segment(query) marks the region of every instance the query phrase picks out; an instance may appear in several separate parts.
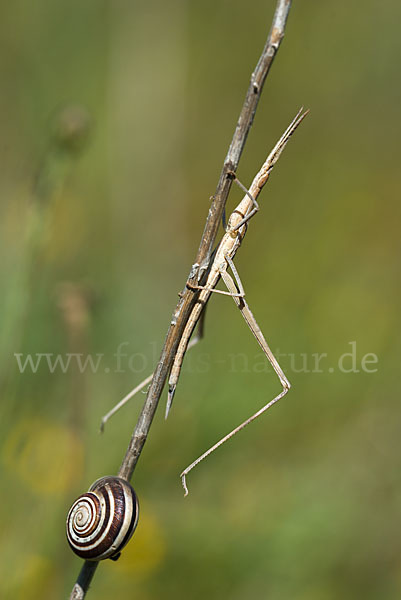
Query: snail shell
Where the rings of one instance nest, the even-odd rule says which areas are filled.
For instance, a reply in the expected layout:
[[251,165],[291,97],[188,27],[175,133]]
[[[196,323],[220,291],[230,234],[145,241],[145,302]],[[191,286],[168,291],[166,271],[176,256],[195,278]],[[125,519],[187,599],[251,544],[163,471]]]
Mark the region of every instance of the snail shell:
[[139,507],[136,495],[130,484],[122,478],[109,476],[99,479],[92,485],[87,493],[79,496],[73,504],[67,516],[66,530],[68,543],[74,552],[83,559],[97,561],[108,558],[115,560],[119,557],[121,549],[125,546],[134,532],[138,521]]

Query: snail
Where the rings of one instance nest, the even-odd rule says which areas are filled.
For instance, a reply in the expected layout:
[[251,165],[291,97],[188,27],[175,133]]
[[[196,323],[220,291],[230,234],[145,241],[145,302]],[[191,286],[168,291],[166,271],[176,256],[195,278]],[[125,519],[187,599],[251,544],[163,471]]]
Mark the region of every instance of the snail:
[[94,482],[87,493],[78,497],[70,508],[67,518],[66,525],[67,540],[73,551],[81,558],[92,561],[97,561],[109,558],[116,561],[119,557],[121,550],[127,543],[133,534],[137,524],[139,512],[139,507],[136,495],[130,484],[122,478],[107,476]]

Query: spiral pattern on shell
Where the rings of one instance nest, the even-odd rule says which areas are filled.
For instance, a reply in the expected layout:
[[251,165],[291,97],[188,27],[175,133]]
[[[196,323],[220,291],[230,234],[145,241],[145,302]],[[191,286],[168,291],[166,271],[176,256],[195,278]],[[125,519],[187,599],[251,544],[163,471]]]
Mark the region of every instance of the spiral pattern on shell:
[[103,477],[95,482],[86,493],[77,498],[68,513],[66,527],[68,543],[74,552],[83,559],[97,561],[108,558],[116,560],[121,550],[129,540],[134,532],[138,521],[139,509],[138,501],[135,492],[128,482],[118,477]]

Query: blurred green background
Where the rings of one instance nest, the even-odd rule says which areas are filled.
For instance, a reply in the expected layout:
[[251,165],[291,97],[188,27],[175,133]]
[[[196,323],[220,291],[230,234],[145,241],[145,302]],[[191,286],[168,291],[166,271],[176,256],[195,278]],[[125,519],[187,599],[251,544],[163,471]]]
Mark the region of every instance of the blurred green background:
[[[399,154],[401,85],[399,73],[401,5],[396,0],[323,3],[294,2],[283,43],[267,82],[237,175],[248,184],[272,146],[302,104],[312,111],[291,141],[261,197],[261,208],[236,259],[252,310],[294,387],[284,400],[189,474],[190,496],[184,500],[178,473],[202,452],[278,392],[279,385],[231,299],[217,295],[211,299],[206,322],[206,339],[188,355],[170,419],[164,423],[164,396],[133,480],[142,507],[138,530],[119,562],[104,561],[96,575],[90,597],[239,599],[264,597],[276,600],[391,599],[401,598],[400,505],[401,501],[400,414],[398,397],[400,226]],[[250,77],[270,28],[275,2],[155,0],[139,1],[19,1],[0,4],[0,160],[1,332],[0,336],[1,422],[0,597],[5,598],[62,598],[68,595],[82,562],[68,549],[64,535],[65,514],[72,500],[100,476],[117,472],[145,396],[136,398],[109,423],[103,436],[98,433],[101,416],[154,368],[175,303],[194,259],[209,206]],[[39,353],[101,355],[97,373],[72,362],[66,373],[57,367],[52,374],[43,358],[35,374],[29,366],[21,374],[15,356]],[[241,193],[233,187],[228,207],[237,204]],[[374,354],[379,362],[361,363],[366,354]],[[123,356],[118,369],[115,355],[120,344]],[[349,355],[339,364],[340,356],[355,350],[355,365]],[[315,354],[326,354],[316,370]]]

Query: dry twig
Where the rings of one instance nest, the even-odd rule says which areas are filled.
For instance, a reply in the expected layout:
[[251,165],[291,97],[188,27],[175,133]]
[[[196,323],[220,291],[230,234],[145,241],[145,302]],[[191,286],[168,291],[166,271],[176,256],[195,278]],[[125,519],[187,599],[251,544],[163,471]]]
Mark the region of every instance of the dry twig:
[[[225,205],[232,183],[232,174],[235,174],[256,110],[265,80],[284,35],[285,27],[292,0],[278,0],[270,33],[252,76],[233,137],[222,169],[216,191],[212,201],[196,258],[172,317],[160,359],[153,376],[142,411],[140,415],[118,474],[126,480],[130,480],[144,445],[168,375],[172,366],[177,349],[189,317],[199,294],[194,287],[200,285],[209,266],[212,251],[216,238]],[[85,561],[69,599],[79,600],[84,599],[98,564]]]

